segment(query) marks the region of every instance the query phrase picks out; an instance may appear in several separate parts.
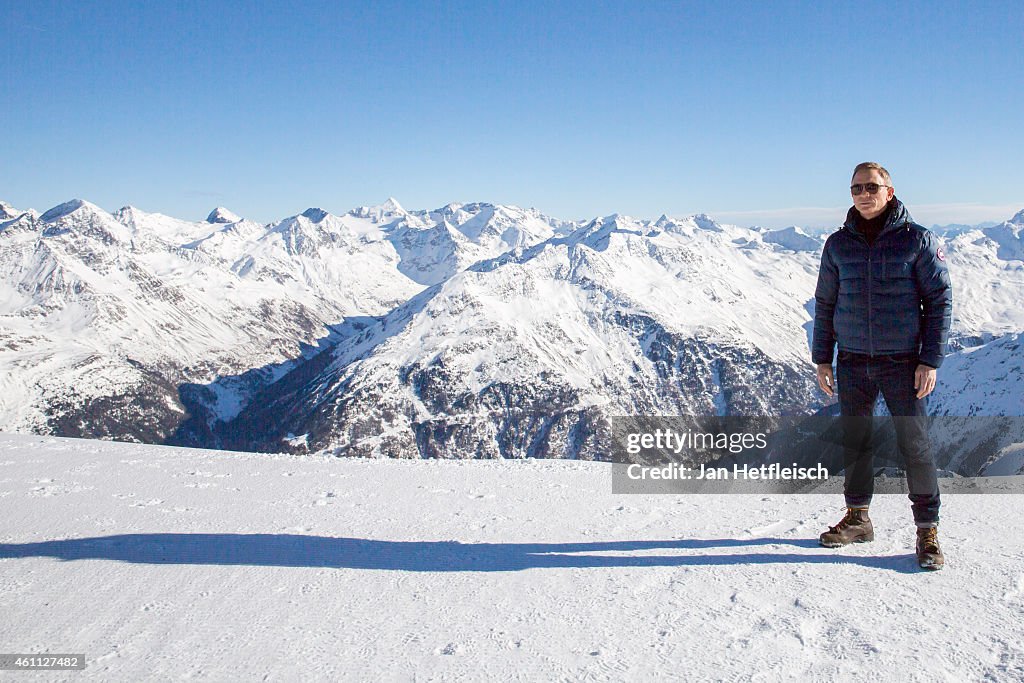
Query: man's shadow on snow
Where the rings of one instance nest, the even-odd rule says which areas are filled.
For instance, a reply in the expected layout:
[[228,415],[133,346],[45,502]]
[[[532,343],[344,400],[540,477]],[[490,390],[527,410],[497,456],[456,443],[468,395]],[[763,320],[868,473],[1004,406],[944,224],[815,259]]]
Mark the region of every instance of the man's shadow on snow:
[[[173,533],[141,533],[23,543],[0,544],[0,558],[52,557],[63,561],[96,559],[148,564],[288,566],[293,567],[326,567],[424,572],[507,571],[548,568],[714,566],[780,564],[850,564],[905,573],[918,573],[912,555],[882,556],[858,556],[820,548],[814,539],[753,538],[749,539],[689,539],[563,543],[463,543],[456,541],[402,541],[289,534]],[[718,554],[648,554],[655,550],[702,551],[712,548],[754,548],[768,546],[793,546],[807,550],[801,553],[765,551]]]

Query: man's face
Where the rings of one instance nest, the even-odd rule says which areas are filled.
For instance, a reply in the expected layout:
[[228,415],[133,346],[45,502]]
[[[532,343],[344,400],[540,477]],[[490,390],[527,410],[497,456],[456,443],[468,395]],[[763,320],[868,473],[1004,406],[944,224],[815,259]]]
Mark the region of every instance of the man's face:
[[855,207],[863,218],[870,219],[879,215],[885,210],[887,202],[894,196],[894,187],[884,187],[887,183],[876,169],[860,170],[853,177],[851,185],[866,185],[872,183],[882,186],[875,194],[871,194],[865,189],[858,195],[851,196]]

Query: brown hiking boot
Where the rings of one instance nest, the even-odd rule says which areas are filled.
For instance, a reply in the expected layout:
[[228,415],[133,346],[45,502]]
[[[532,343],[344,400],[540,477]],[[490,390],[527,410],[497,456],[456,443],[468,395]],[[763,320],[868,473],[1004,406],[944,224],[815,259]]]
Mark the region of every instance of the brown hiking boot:
[[942,568],[944,564],[944,556],[939,545],[937,538],[937,527],[917,528],[917,532],[916,553],[920,568],[931,570],[938,570]]
[[870,542],[874,540],[873,526],[868,516],[868,508],[847,508],[846,515],[837,525],[830,527],[828,531],[820,535],[819,540],[820,545],[831,548],[840,547],[852,543]]

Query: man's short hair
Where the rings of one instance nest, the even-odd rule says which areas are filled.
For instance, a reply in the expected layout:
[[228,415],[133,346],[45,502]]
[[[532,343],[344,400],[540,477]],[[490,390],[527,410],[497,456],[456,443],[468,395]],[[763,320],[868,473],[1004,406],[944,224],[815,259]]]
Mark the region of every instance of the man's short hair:
[[856,176],[857,173],[861,171],[869,171],[873,170],[878,172],[887,183],[891,184],[891,177],[888,171],[881,165],[875,162],[863,162],[856,166],[851,177]]

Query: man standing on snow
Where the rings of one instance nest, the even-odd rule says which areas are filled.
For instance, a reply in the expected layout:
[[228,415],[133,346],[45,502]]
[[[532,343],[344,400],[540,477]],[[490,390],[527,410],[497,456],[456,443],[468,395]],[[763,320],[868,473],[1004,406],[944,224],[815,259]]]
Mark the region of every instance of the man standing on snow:
[[[874,540],[868,509],[873,494],[873,478],[870,419],[880,392],[894,419],[899,450],[904,460],[917,535],[916,552],[920,567],[939,570],[945,561],[937,539],[940,499],[935,465],[926,425],[926,397],[935,388],[937,368],[942,364],[951,320],[952,293],[945,257],[935,235],[913,221],[906,208],[896,197],[889,173],[877,163],[865,162],[855,167],[851,187],[853,201],[844,226],[829,237],[824,246],[815,295],[816,302],[812,354],[820,387],[831,397],[837,387],[844,432],[846,516],[819,537],[822,546],[833,547]],[[838,359],[835,377],[831,361],[838,343]]]

